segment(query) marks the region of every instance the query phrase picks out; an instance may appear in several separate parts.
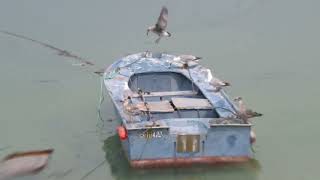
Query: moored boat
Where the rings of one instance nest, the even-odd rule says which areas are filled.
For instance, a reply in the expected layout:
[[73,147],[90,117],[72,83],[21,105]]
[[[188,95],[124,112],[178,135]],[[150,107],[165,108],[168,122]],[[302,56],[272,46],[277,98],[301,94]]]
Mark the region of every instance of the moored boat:
[[175,60],[177,56],[163,53],[142,52],[124,57],[113,63],[105,72],[103,77],[105,86],[119,115],[121,123],[117,130],[126,156],[131,166],[137,168],[192,165],[197,164],[208,164],[238,162],[248,161],[252,156],[251,144],[253,136],[250,123],[237,117],[238,109],[228,97],[223,89],[216,91],[210,82],[213,77],[210,70],[195,62],[189,62],[187,65]]

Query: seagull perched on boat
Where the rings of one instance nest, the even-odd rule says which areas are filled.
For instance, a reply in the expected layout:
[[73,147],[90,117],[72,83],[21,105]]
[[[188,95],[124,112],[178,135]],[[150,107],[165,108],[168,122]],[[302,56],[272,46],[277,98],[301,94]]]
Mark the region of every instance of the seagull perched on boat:
[[213,86],[215,89],[214,91],[217,92],[219,92],[222,88],[227,86],[231,86],[231,84],[229,82],[225,81],[223,81],[217,78],[213,78],[210,82],[209,80],[209,84]]
[[131,115],[136,115],[140,113],[140,111],[138,107],[134,105],[133,105],[132,101],[131,96],[127,96],[126,99],[125,97],[123,101],[122,101],[125,112]]
[[205,75],[206,79],[206,81],[210,82],[213,78],[212,74],[210,69],[206,69],[206,68],[202,71]]
[[203,58],[192,55],[180,55],[175,57],[174,56],[173,61],[175,61],[181,63],[185,66],[183,67],[188,67],[190,61],[191,62],[197,62],[201,59]]
[[238,97],[233,100],[236,102],[238,102],[239,107],[239,111],[237,115],[246,122],[247,122],[249,118],[259,117],[263,115],[263,114],[256,112],[250,109],[247,109],[243,101],[242,97]]
[[171,35],[172,34],[165,30],[167,26],[168,12],[168,10],[164,5],[161,10],[160,15],[156,24],[152,26],[148,27],[147,32],[147,36],[150,31],[158,35],[159,36],[157,40],[154,42],[158,43],[162,37],[170,37]]
[[192,61],[195,62],[197,62],[201,59],[203,58],[192,55],[180,55],[176,57],[175,56],[174,61],[179,61],[183,63],[188,63]]

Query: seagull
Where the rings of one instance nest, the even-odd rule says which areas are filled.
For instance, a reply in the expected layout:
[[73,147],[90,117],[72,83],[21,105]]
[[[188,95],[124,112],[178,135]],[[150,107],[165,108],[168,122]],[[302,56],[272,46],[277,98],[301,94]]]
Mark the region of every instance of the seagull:
[[256,112],[250,109],[248,109],[246,108],[244,103],[242,99],[242,97],[238,97],[233,100],[236,102],[238,102],[239,108],[239,110],[238,115],[240,119],[242,119],[246,122],[247,122],[249,118],[259,117],[263,115],[263,114]]
[[203,58],[192,55],[180,55],[176,57],[175,56],[174,61],[179,61],[185,64],[186,64],[192,61],[195,62],[197,62],[201,59]]
[[192,55],[180,55],[175,57],[174,56],[173,61],[174,61],[178,62],[184,65],[182,66],[185,68],[189,67],[188,66],[190,61],[191,62],[197,62],[201,59],[203,58]]
[[210,82],[213,78],[212,74],[210,69],[204,69],[204,73],[207,81]]
[[132,115],[136,115],[140,113],[140,111],[138,107],[136,105],[132,104],[132,101],[131,96],[126,96],[128,97],[125,97],[123,101],[122,101],[124,109],[126,113]]
[[209,84],[213,86],[215,89],[214,91],[217,92],[219,92],[222,88],[227,86],[231,86],[231,84],[229,82],[225,81],[223,81],[217,78],[213,78],[210,82],[209,80]]
[[147,32],[147,36],[149,32],[150,31],[158,35],[159,36],[158,39],[156,39],[155,43],[159,43],[160,39],[163,37],[170,37],[171,35],[172,34],[167,31],[165,31],[165,30],[167,26],[168,12],[168,10],[164,5],[161,10],[160,15],[156,24],[152,26],[148,27]]
[[[197,62],[201,59],[203,58],[192,55],[180,55],[178,56],[177,56],[173,58],[173,62],[177,62],[182,64],[183,66],[183,68],[188,68],[189,64],[189,62]],[[172,64],[171,62],[170,65]]]

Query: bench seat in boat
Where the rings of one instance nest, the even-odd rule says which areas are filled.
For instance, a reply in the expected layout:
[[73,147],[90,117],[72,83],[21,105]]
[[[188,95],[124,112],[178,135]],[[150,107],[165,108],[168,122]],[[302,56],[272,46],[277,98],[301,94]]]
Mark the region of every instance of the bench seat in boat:
[[212,105],[210,103],[207,99],[191,98],[172,98],[172,102],[175,107],[180,110],[185,109],[183,110],[190,109],[213,109]]
[[141,111],[146,112],[148,111],[151,112],[174,112],[174,110],[169,101],[165,100],[167,101],[150,102],[148,102],[145,106],[145,103],[143,102],[139,102],[134,105]]

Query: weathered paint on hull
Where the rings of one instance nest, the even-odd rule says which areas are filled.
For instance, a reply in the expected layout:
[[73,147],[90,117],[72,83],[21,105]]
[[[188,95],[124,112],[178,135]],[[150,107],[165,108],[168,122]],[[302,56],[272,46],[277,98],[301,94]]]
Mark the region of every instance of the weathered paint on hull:
[[[245,123],[235,117],[236,108],[226,95],[223,90],[219,92],[212,91],[212,87],[209,82],[212,78],[211,71],[197,64],[188,69],[177,67],[172,67],[174,55],[163,54],[152,56],[142,53],[128,56],[121,59],[110,66],[106,71],[104,75],[104,83],[118,114],[121,126],[127,130],[127,138],[121,140],[122,147],[130,165],[135,168],[172,167],[190,166],[196,164],[208,164],[231,163],[246,162],[253,156],[250,147],[251,124]],[[153,102],[169,101],[171,109],[175,104],[172,98],[188,99],[207,99],[214,109],[200,109],[198,105],[190,109],[174,109],[171,111],[166,105],[166,111],[141,113],[141,108],[138,113],[132,112],[132,107],[136,107],[143,102],[150,104]],[[139,95],[139,89],[142,89],[142,95]]]
[[238,156],[234,157],[230,156],[229,157],[225,156],[217,156],[215,157],[205,157],[185,158],[176,158],[156,159],[138,160],[134,160],[130,161],[130,165],[135,168],[150,168],[171,167],[186,167],[194,165],[212,165],[228,163],[240,163],[249,161],[252,157],[242,156]]

